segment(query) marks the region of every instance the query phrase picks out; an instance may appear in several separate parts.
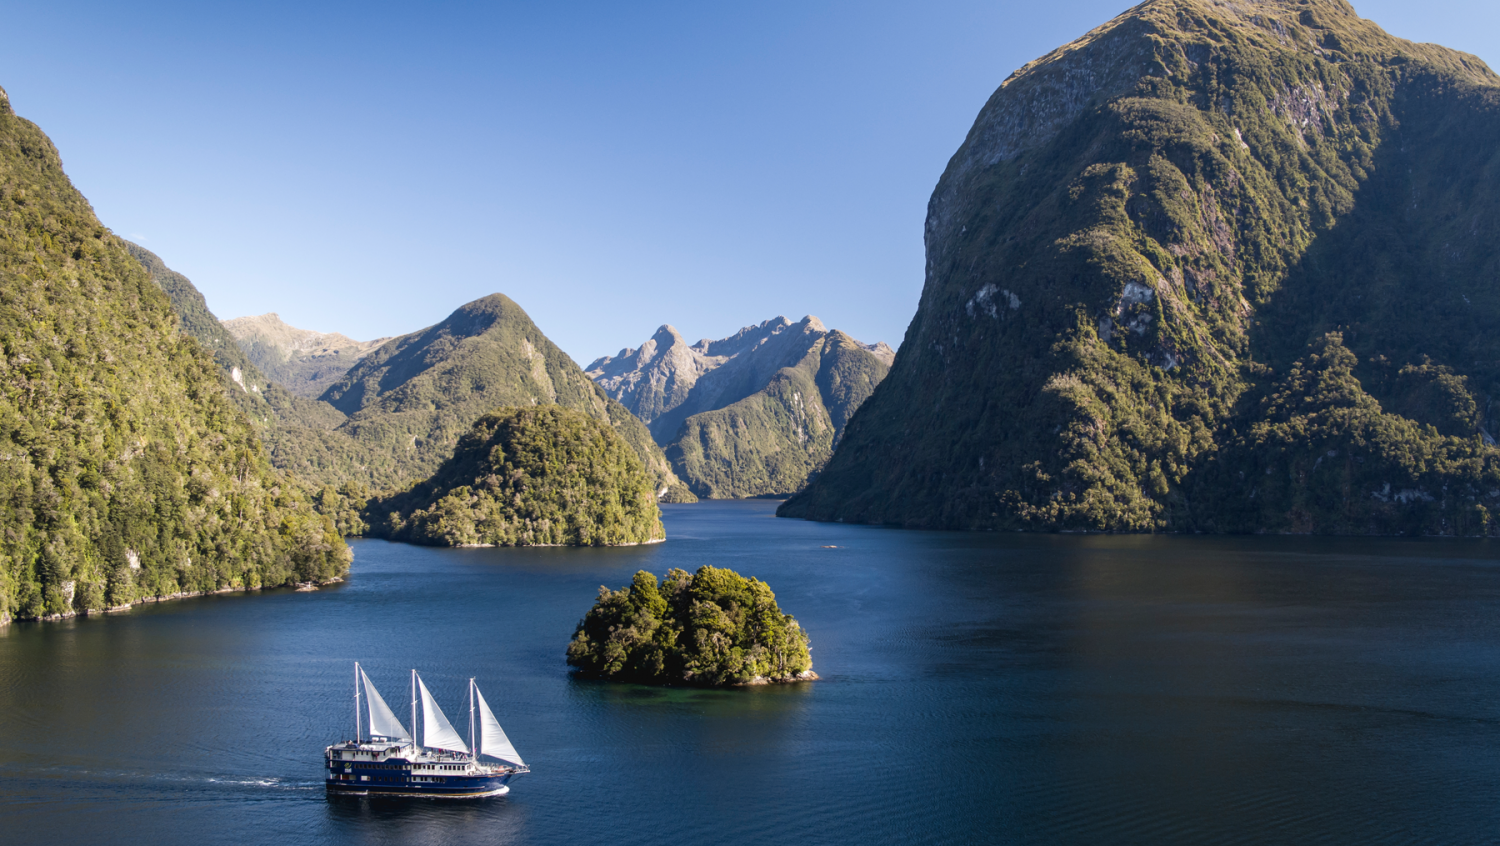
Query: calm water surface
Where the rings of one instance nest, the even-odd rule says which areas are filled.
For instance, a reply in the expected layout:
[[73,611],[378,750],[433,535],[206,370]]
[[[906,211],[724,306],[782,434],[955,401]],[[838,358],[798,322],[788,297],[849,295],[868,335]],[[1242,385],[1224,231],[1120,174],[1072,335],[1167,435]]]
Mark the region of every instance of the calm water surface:
[[[0,631],[0,842],[306,843],[1083,843],[1495,842],[1500,836],[1500,573],[1493,544],[1405,540],[1024,536],[919,533],[773,519],[770,501],[667,507],[668,544],[623,550],[439,550],[360,540],[350,583],[327,590],[193,599],[70,623],[16,624]],[[571,679],[562,652],[600,584],[622,586],[636,569],[696,568],[710,563],[764,579],[810,632],[820,683],[718,692],[614,686]],[[474,675],[532,770],[504,797],[465,803],[324,797],[321,748],[352,733],[352,661],[360,660],[392,703],[402,702],[407,669],[414,665],[463,731],[465,679]]]

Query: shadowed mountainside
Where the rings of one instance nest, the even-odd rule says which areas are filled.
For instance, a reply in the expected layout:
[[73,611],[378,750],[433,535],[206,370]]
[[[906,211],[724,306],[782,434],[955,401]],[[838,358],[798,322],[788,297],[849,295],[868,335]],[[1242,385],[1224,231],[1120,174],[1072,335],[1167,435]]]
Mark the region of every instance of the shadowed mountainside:
[[927,269],[923,296],[890,374],[855,416],[827,469],[781,515],[926,527],[1364,533],[1487,534],[1498,529],[1490,516],[1500,504],[1500,459],[1487,421],[1500,386],[1500,287],[1500,79],[1472,55],[1392,38],[1340,0],[1263,0],[1253,3],[1151,0],[1014,73],[991,97],[933,192],[926,223]]

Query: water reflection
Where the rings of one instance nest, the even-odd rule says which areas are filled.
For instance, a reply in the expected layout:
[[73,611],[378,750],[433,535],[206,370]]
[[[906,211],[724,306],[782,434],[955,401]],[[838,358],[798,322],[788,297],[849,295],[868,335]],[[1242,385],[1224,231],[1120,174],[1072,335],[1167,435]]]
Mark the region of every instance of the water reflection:
[[526,807],[507,796],[490,797],[468,803],[415,798],[331,796],[326,799],[329,822],[343,841],[366,844],[499,844],[526,843]]

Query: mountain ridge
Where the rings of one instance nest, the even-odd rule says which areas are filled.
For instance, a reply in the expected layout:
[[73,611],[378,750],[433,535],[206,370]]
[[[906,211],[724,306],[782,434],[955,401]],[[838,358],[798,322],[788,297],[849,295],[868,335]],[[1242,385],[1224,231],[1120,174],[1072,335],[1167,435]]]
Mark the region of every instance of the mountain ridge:
[[0,622],[97,613],[147,599],[230,589],[249,589],[337,579],[346,573],[351,555],[330,521],[316,513],[297,487],[272,468],[246,415],[231,402],[232,390],[213,351],[191,336],[167,292],[123,241],[104,227],[64,171],[57,149],[36,125],[17,116],[0,90],[0,292],[0,502]]
[[580,410],[611,426],[631,445],[655,481],[659,497],[692,499],[641,422],[595,385],[567,355],[547,338],[519,305],[498,292],[461,306],[438,324],[395,338],[368,354],[319,397],[349,417],[340,430],[394,461],[390,481],[418,479],[432,474],[479,417],[497,408],[556,403]]
[[726,338],[688,344],[674,327],[666,323],[643,345],[594,360],[586,373],[647,424],[655,441],[662,445],[678,476],[700,497],[727,498],[786,495],[798,489],[821,467],[832,451],[850,414],[885,374],[894,353],[883,343],[865,345],[841,332],[828,330],[818,318],[810,315],[795,323],[781,316],[745,328]]
[[336,382],[359,360],[391,339],[387,337],[364,342],[351,339],[337,332],[320,332],[289,326],[274,312],[256,316],[221,320],[222,327],[251,362],[270,379],[278,382],[297,395],[314,400]]

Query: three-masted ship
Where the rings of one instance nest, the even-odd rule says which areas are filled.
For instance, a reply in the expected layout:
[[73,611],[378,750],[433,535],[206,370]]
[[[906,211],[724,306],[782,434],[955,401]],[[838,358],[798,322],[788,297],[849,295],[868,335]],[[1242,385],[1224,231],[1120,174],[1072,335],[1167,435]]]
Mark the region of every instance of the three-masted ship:
[[[411,678],[411,733],[403,725],[356,662],[355,669],[355,738],[325,748],[327,792],[343,794],[466,798],[507,794],[509,780],[529,771],[471,678],[469,682],[469,735],[467,744],[443,713],[414,669]],[[422,743],[418,743],[416,733],[419,703],[422,716]],[[498,764],[481,760],[481,756],[496,760]]]

